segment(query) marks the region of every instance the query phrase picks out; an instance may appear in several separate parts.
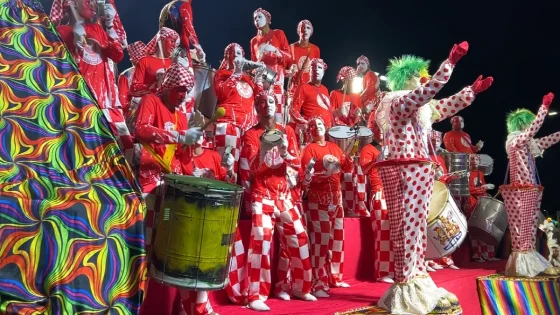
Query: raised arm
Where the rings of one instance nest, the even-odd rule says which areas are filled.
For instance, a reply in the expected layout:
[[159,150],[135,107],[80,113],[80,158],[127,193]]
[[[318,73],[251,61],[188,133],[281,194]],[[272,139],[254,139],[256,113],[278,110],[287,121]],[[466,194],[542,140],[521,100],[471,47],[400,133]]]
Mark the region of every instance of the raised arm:
[[436,123],[444,120],[454,115],[458,112],[472,104],[474,100],[476,95],[486,90],[490,87],[493,82],[493,77],[488,77],[482,80],[482,76],[479,76],[475,82],[470,86],[465,87],[461,91],[450,97],[442,99],[440,99],[435,107],[440,115],[440,118],[435,121]]
[[512,145],[518,148],[520,148],[527,144],[529,140],[535,136],[541,127],[548,112],[551,103],[555,94],[549,93],[543,97],[543,102],[540,108],[536,117],[528,128],[524,131],[514,140],[513,139]]
[[557,143],[560,142],[560,132],[556,132],[552,134],[541,138],[535,139],[536,142],[540,149],[543,150],[547,149]]

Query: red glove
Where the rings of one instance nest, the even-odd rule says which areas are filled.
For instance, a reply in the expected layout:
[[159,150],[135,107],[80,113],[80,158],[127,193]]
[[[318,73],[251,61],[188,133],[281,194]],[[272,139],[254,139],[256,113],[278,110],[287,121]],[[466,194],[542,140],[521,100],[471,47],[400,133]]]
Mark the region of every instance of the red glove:
[[542,104],[547,108],[549,108],[551,104],[553,99],[554,99],[554,95],[553,93],[549,93],[543,97],[543,102]]
[[472,85],[471,87],[474,93],[477,94],[486,90],[492,85],[493,81],[493,77],[488,77],[484,79],[482,79],[482,75],[477,78],[477,79]]
[[455,65],[468,51],[469,47],[468,42],[464,41],[458,45],[456,43],[453,47],[451,51],[448,59],[452,65]]

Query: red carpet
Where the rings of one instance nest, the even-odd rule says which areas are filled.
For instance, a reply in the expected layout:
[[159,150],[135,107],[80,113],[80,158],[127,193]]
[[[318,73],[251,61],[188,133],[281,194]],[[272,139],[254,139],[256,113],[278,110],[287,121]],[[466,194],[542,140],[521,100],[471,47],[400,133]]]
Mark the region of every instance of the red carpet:
[[[331,289],[331,298],[321,299],[317,302],[306,302],[295,300],[287,302],[272,298],[267,301],[267,305],[273,310],[266,314],[327,314],[331,315],[337,312],[365,306],[377,301],[389,286],[388,284],[373,283],[373,257],[372,253],[373,243],[373,235],[369,218],[347,218],[345,222],[345,254],[346,260],[344,268],[345,281],[352,286],[347,289]],[[496,262],[460,264],[470,259],[466,240],[464,244],[454,255],[456,262],[463,269],[459,270],[442,270],[430,274],[437,285],[444,288],[458,296],[465,315],[481,315],[476,287],[476,277],[495,273],[505,265],[505,261]],[[150,285],[150,292],[142,306],[141,315],[176,315],[179,303],[175,290],[155,283]],[[257,314],[257,312],[238,306],[230,304],[224,292],[220,291],[211,293],[210,298],[215,311],[221,315],[232,314]],[[242,220],[240,224],[244,242],[248,243],[250,228],[250,221]]]

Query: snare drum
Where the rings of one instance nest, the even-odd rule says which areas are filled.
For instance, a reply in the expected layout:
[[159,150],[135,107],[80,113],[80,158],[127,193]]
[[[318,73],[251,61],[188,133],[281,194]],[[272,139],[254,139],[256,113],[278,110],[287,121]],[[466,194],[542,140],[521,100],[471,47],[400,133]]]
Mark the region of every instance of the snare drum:
[[468,222],[468,227],[472,237],[480,240],[490,245],[498,246],[508,226],[508,218],[506,209],[504,203],[496,199],[489,197],[480,197],[472,214]]
[[346,126],[336,126],[329,129],[328,132],[329,140],[337,144],[343,151],[347,155],[351,153],[355,141],[357,136],[359,142],[358,149],[361,150],[365,146],[371,143],[373,139],[373,132],[369,128],[362,126],[353,128]]
[[427,260],[433,260],[447,256],[453,253],[462,243],[467,235],[467,220],[456,204],[448,188],[442,182],[435,180],[434,187],[428,214],[427,237],[427,247],[425,256]]
[[493,171],[494,160],[488,155],[484,154],[477,154],[478,165],[477,169],[483,172],[486,176],[491,174]]
[[262,134],[261,139],[273,146],[278,146],[282,144],[283,133],[280,131],[276,129],[270,129],[272,130],[267,130]]
[[239,186],[211,179],[176,175],[165,175],[165,194],[160,212],[156,222],[157,231],[151,254],[150,268],[149,273],[150,277],[171,286],[195,290],[221,290],[227,285],[229,278],[230,253],[236,231],[243,188]]

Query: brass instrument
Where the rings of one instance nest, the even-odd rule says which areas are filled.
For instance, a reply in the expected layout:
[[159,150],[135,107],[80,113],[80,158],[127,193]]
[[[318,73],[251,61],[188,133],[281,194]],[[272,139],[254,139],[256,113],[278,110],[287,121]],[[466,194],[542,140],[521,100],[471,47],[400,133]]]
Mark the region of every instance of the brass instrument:
[[244,59],[243,71],[247,73],[250,76],[254,78],[258,75],[262,75],[263,81],[273,85],[277,76],[277,73],[273,70],[269,68],[262,62],[256,62]]

